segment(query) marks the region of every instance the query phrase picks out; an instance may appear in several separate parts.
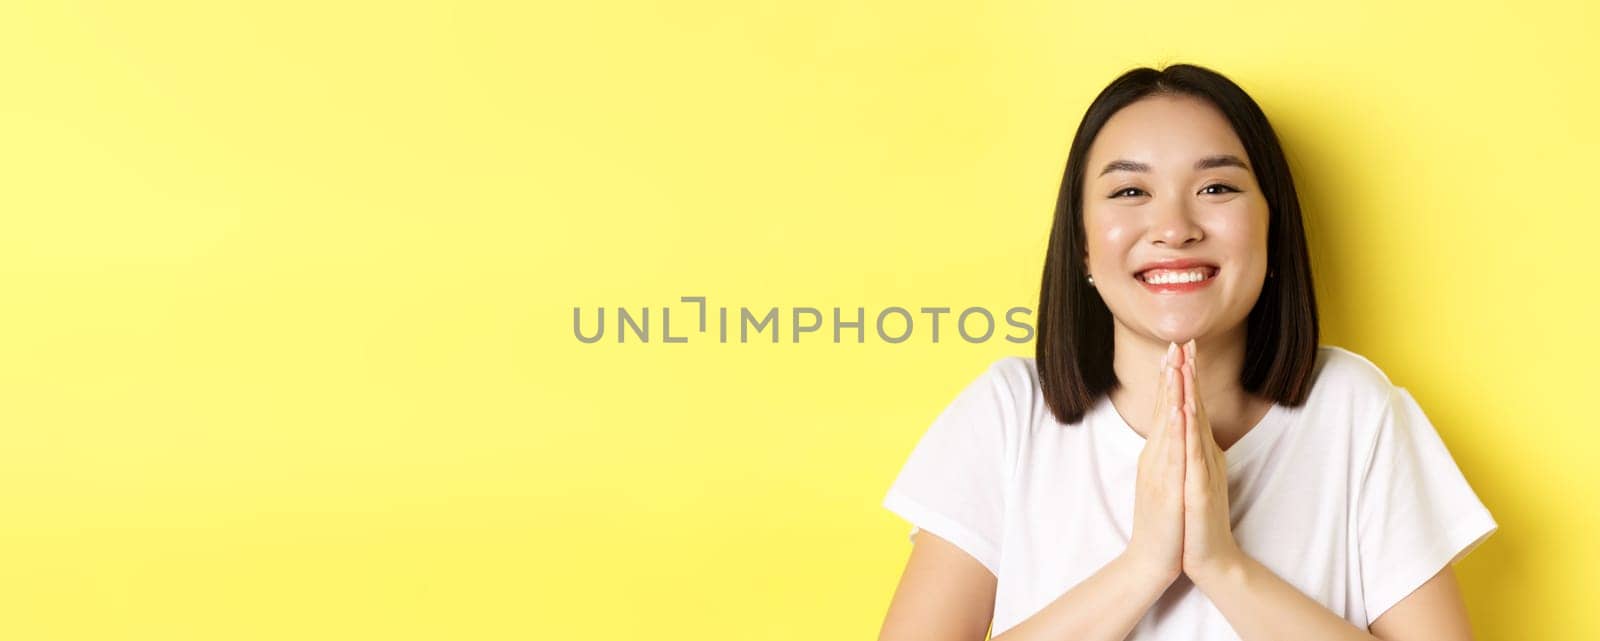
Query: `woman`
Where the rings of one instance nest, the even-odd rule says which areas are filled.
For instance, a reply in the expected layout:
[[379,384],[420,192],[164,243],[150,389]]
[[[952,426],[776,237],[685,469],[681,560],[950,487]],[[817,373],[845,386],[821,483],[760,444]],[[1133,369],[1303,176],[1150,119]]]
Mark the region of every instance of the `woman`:
[[884,499],[884,506],[912,523],[913,550],[882,629],[881,639],[982,639],[991,626],[995,639],[1246,639],[1469,639],[1468,620],[1450,566],[1498,529],[1415,400],[1367,359],[1339,347],[1320,346],[1309,260],[1297,197],[1283,153],[1264,113],[1240,87],[1213,71],[1190,64],[1132,70],[1113,81],[1090,105],[1071,144],[1043,271],[1035,358],[1000,358],[959,394],[921,437]]

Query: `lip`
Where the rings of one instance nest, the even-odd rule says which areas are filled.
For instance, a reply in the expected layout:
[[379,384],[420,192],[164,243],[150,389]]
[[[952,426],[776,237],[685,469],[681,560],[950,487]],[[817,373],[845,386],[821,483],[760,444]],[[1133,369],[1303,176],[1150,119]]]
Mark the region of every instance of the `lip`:
[[1136,276],[1146,271],[1159,268],[1170,269],[1184,269],[1201,266],[1212,268],[1214,274],[1218,269],[1218,265],[1212,262],[1200,259],[1173,259],[1169,260],[1151,262],[1143,265],[1134,272]]
[[[1220,268],[1216,265],[1207,261],[1196,259],[1178,259],[1148,263],[1134,273],[1135,280],[1148,290],[1154,293],[1183,293],[1196,291],[1209,286],[1220,272]],[[1147,282],[1141,278],[1140,274],[1153,269],[1170,269],[1175,270],[1192,268],[1194,267],[1206,267],[1208,272],[1207,276],[1201,280],[1192,282],[1155,284]]]

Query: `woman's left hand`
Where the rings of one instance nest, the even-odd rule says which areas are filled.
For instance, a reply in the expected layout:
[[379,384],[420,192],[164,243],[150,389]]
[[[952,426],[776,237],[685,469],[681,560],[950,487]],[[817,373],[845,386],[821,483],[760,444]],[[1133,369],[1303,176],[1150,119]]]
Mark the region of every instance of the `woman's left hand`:
[[1186,456],[1184,494],[1184,533],[1182,564],[1184,572],[1197,584],[1203,576],[1222,571],[1236,563],[1243,554],[1231,531],[1226,457],[1215,441],[1207,415],[1200,399],[1197,379],[1195,342],[1191,340],[1183,346],[1182,382],[1186,431]]

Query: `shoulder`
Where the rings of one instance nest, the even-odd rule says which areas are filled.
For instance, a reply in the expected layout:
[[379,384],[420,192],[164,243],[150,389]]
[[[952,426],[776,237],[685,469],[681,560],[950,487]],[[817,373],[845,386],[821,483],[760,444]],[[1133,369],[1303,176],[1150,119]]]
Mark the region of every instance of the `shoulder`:
[[1034,357],[1012,355],[1001,357],[991,362],[984,374],[1011,391],[1025,397],[1031,397],[1033,392],[1039,389],[1037,366]]
[[1019,404],[1027,403],[1039,390],[1037,371],[1033,357],[1015,356],[1004,356],[992,360],[973,378],[969,378],[969,387],[981,388],[998,398],[1002,398],[1012,403]]
[[968,370],[966,374],[960,375],[965,385],[960,396],[973,402],[1008,410],[1027,404],[1038,388],[1037,373],[1031,357],[1005,356],[990,361],[979,371]]
[[1318,347],[1311,394],[1313,400],[1343,402],[1353,401],[1374,403],[1381,406],[1387,402],[1395,387],[1386,372],[1369,358],[1345,348],[1331,345],[1323,345]]
[[1382,428],[1399,404],[1406,402],[1405,391],[1396,385],[1382,368],[1365,356],[1341,347],[1326,345],[1319,347],[1313,385],[1307,408],[1320,423],[1344,423],[1356,438],[1356,443],[1365,443],[1368,448],[1379,438]]
[[983,404],[983,411],[997,419],[996,423],[1007,433],[1015,434],[1029,429],[1042,397],[1034,358],[1022,356],[1004,356],[989,361],[988,365],[969,382],[966,392],[974,401]]

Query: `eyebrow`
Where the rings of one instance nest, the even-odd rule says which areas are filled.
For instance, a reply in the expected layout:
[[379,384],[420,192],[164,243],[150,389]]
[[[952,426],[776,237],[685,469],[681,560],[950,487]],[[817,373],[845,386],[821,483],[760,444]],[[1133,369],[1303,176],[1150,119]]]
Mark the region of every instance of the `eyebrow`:
[[[1194,166],[1195,170],[1201,170],[1219,167],[1231,166],[1249,170],[1248,165],[1236,156],[1229,154],[1219,154],[1205,157],[1196,162]],[[1098,175],[1102,176],[1113,171],[1149,172],[1151,167],[1147,164],[1121,159],[1108,162]]]

